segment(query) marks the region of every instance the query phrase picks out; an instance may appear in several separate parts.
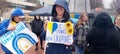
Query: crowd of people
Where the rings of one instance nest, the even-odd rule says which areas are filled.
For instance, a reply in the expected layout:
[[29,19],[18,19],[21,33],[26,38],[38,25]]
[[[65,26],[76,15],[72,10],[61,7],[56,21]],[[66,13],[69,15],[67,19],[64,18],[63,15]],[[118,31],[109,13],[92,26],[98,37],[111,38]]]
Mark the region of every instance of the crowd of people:
[[[35,19],[30,22],[31,27],[31,31],[36,34],[37,38],[38,37],[40,44],[40,48],[43,50],[45,50],[45,54],[72,54],[72,51],[70,51],[74,48],[71,49],[71,46],[74,46],[75,52],[75,54],[120,54],[120,15],[117,15],[115,18],[114,22],[113,23],[109,14],[105,12],[102,12],[97,15],[95,20],[91,28],[90,28],[89,24],[89,20],[88,15],[87,13],[82,13],[79,18],[77,23],[74,25],[73,44],[70,45],[66,44],[52,43],[48,43],[45,48],[45,42],[47,26],[47,22],[46,21],[42,21],[39,15],[35,15],[34,18]],[[53,6],[51,16],[52,14],[52,22],[60,22],[65,23],[69,21],[71,22],[70,19],[70,14],[68,6],[68,3],[64,0],[57,0]],[[20,22],[24,22],[25,24],[25,17],[24,13],[23,13],[21,8],[16,8],[12,13],[10,18],[8,20],[4,20],[0,25],[0,36],[1,36],[7,32],[11,30],[15,30],[16,24]],[[6,47],[2,45],[2,49],[5,53],[6,54],[12,54]],[[39,47],[37,42],[36,45],[35,51],[37,51]]]

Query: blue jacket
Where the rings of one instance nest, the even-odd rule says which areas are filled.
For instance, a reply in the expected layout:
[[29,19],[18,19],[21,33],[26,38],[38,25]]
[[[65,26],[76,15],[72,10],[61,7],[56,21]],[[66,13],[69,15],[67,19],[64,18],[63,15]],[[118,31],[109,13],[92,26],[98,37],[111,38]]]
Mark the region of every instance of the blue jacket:
[[[64,0],[57,0],[53,6],[52,13],[53,18],[54,16],[53,21],[55,22],[66,22],[70,20],[69,17],[70,19],[69,15],[70,17],[69,12],[68,5],[66,1]],[[71,46],[67,46],[63,44],[52,43],[48,43],[46,49],[46,54],[71,54],[70,47]],[[69,18],[63,17],[64,19],[62,21],[58,21],[60,20],[56,19],[56,15],[54,14],[57,14],[55,8],[56,10],[56,5],[60,5],[60,6],[64,7],[66,13],[68,17]],[[44,30],[41,35],[44,39],[45,41],[45,38],[46,34],[45,36],[46,32]]]
[[7,32],[7,28],[9,24],[10,20],[9,18],[8,20],[4,20],[0,25],[0,36],[6,33]]
[[[10,20],[11,19],[6,19],[8,20],[4,20],[0,25],[0,36],[1,36],[7,32],[8,31],[7,28],[9,24]],[[2,50],[7,54],[12,54],[6,47],[1,44]]]

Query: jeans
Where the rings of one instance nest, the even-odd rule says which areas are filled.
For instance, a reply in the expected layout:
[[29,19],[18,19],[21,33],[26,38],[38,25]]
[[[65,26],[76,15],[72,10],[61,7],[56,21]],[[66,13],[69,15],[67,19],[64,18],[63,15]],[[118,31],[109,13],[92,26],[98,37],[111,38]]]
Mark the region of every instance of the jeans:
[[74,45],[75,47],[75,53],[78,54],[84,54],[85,48],[80,46]]

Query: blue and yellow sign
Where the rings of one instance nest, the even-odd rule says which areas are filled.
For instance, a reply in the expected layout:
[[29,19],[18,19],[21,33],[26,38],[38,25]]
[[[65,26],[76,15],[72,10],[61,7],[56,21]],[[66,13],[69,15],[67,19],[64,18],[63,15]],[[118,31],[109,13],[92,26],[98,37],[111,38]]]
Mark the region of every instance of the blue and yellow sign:
[[15,30],[14,31],[10,31],[0,37],[0,43],[1,43],[7,48],[14,54],[23,54],[31,47],[37,42],[38,42],[38,40],[35,34],[30,31],[29,30],[24,24],[25,23],[19,22],[21,23],[18,23]]
[[72,44],[73,40],[73,32],[74,34],[73,24],[70,22],[63,23],[57,22],[48,22],[47,27],[46,40],[48,42],[54,43],[67,44]]

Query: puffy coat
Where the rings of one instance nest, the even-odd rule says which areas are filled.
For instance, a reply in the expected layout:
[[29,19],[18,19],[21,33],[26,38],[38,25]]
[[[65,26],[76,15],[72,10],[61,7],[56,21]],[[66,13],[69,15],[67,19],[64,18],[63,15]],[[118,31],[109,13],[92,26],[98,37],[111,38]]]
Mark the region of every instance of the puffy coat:
[[112,22],[112,21],[109,15],[105,13],[102,13],[98,14],[98,15],[94,23],[93,27],[89,32],[86,37],[88,38],[86,39],[89,44],[90,48],[90,54],[120,54],[119,44],[120,42],[120,35],[118,31],[118,29],[117,31],[113,23]]

